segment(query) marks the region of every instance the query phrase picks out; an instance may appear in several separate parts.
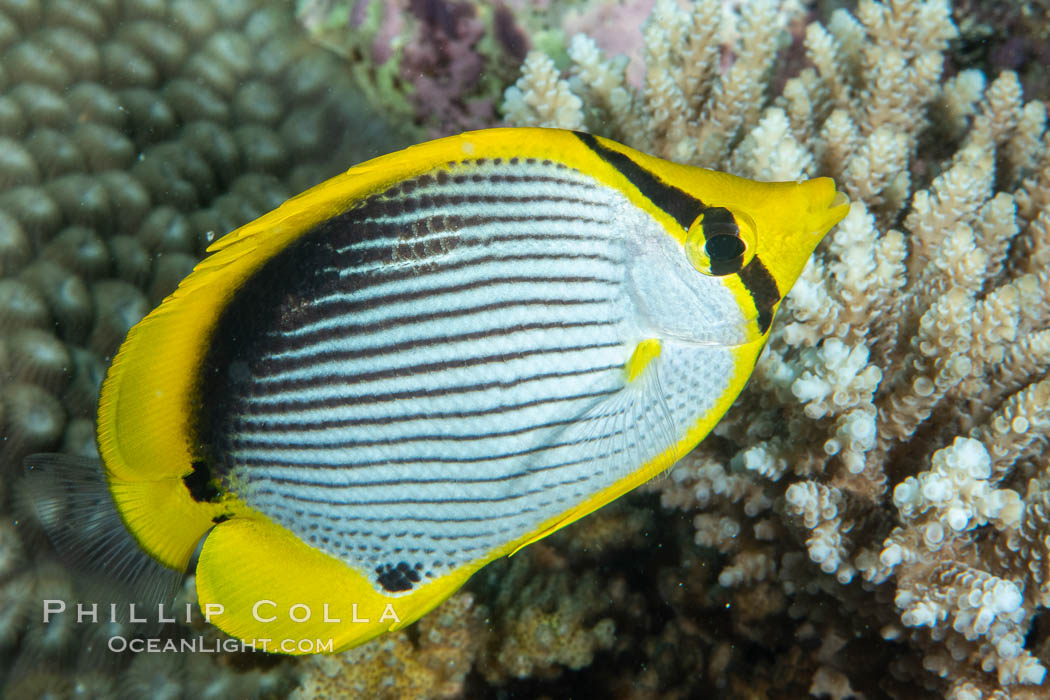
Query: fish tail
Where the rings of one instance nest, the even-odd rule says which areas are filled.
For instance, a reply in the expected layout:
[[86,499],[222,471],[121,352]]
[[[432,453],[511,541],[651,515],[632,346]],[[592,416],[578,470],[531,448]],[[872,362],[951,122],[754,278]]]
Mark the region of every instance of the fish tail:
[[117,602],[133,602],[154,610],[159,603],[171,603],[182,584],[186,572],[163,565],[143,549],[128,530],[116,506],[100,461],[92,458],[59,454],[34,454],[25,458],[23,492],[40,526],[65,564],[82,574],[114,584],[106,589]]

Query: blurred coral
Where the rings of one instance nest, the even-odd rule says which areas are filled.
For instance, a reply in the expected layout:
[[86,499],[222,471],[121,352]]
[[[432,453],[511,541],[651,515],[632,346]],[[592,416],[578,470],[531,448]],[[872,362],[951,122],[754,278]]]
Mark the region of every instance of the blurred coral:
[[611,648],[616,638],[614,620],[601,614],[608,611],[610,601],[604,597],[604,581],[593,573],[578,577],[562,566],[547,575],[536,576],[537,560],[544,558],[542,549],[527,560],[514,560],[502,572],[490,603],[495,620],[490,633],[490,640],[478,662],[478,668],[489,682],[500,684],[511,678],[557,678],[564,668],[578,670],[590,665],[597,651]]
[[295,21],[291,2],[177,0],[151,1],[0,0],[0,493],[4,522],[0,529],[0,691],[4,697],[112,696],[119,689],[129,697],[160,696],[248,697],[289,687],[288,662],[247,653],[169,655],[117,653],[106,650],[106,639],[129,631],[118,624],[71,624],[73,614],[42,624],[42,600],[98,600],[99,586],[56,565],[18,494],[22,456],[32,451],[59,450],[94,456],[94,413],[105,366],[129,328],[176,286],[216,237],[278,205],[283,199],[363,159],[404,145],[397,132],[360,100],[338,57],[311,44]]
[[491,125],[495,119],[495,101],[525,55],[529,39],[505,4],[470,0],[300,0],[298,18],[317,40],[348,57],[350,71],[374,103],[421,128],[420,135],[437,136]]
[[453,698],[462,696],[465,677],[470,670],[484,638],[481,613],[474,606],[472,594],[462,592],[449,599],[408,630],[385,635],[357,648],[335,655],[315,655],[304,660],[299,666],[300,686],[289,696],[294,700],[359,697],[380,700],[416,700],[424,698]]

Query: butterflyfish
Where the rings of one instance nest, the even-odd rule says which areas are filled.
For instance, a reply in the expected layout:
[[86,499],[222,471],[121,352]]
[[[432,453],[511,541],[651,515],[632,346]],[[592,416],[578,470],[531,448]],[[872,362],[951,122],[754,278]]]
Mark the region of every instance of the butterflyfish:
[[[240,640],[274,639],[272,651],[305,653],[317,639],[324,651],[340,651],[409,624],[450,596],[477,570],[577,520],[663,471],[705,437],[742,389],[769,334],[775,311],[821,239],[848,212],[848,201],[829,178],[771,184],[669,162],[590,134],[550,129],[492,129],[435,140],[355,166],[218,240],[178,288],[129,332],[102,385],[97,417],[99,464],[37,455],[26,461],[28,487],[60,549],[96,529],[110,545],[76,546],[78,557],[128,579],[185,574],[194,561],[198,602],[213,624]],[[78,510],[106,507],[112,517],[80,516]],[[60,512],[55,504],[73,493],[78,504]],[[154,585],[169,596],[171,583]]]

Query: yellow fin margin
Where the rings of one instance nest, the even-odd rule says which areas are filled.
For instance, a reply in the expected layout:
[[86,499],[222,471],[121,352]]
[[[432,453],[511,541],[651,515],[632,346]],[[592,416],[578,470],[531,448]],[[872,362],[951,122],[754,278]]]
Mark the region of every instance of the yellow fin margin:
[[[745,384],[765,339],[734,348],[735,372],[716,405],[676,445],[598,494],[493,552],[405,595],[386,596],[350,567],[302,542],[287,530],[246,510],[235,501],[202,504],[193,500],[181,479],[190,472],[195,456],[190,421],[196,403],[194,380],[216,321],[230,298],[254,271],[300,235],[367,196],[401,180],[468,157],[548,157],[576,167],[624,193],[632,202],[662,222],[672,236],[684,237],[685,231],[570,132],[534,129],[499,129],[465,134],[417,146],[364,163],[292,199],[273,211],[222,238],[172,295],[129,333],[103,385],[99,411],[99,447],[114,497],[129,529],[144,548],[169,567],[184,570],[198,541],[219,514],[233,518],[214,527],[205,542],[198,571],[198,591],[202,606],[221,604],[225,610],[211,619],[227,632],[246,639],[332,639],[332,651],[346,649],[389,630],[407,625],[448,597],[479,568],[582,517],[654,476],[695,446],[713,427]],[[602,139],[602,143],[704,201],[748,210],[760,228],[759,251],[781,289],[786,290],[794,281],[819,238],[848,211],[826,178],[800,183],[755,183],[728,175],[669,163]],[[787,233],[766,252],[762,241],[776,241],[786,220],[810,237],[801,245]],[[274,601],[277,610],[263,607],[278,616],[272,623],[256,620],[252,610],[260,598]],[[311,620],[296,623],[288,613],[296,603],[311,609]],[[351,611],[331,606],[353,602],[369,623],[354,623]],[[632,366],[640,373],[652,358],[647,347]],[[379,620],[388,603],[401,621]],[[323,622],[323,604],[342,623]]]
[[296,655],[321,652],[338,652],[357,646],[385,632],[397,630],[417,620],[456,591],[480,566],[465,566],[433,582],[424,582],[407,594],[385,595],[375,589],[371,582],[343,562],[306,544],[286,528],[263,518],[238,518],[217,525],[206,539],[197,568],[196,582],[199,604],[209,620],[229,634],[256,645],[256,649]]

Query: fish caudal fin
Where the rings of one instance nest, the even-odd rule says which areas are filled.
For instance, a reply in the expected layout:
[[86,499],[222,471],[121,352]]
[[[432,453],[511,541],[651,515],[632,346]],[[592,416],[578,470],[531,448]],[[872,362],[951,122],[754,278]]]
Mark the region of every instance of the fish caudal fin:
[[[137,603],[143,609],[155,609],[159,603],[169,604],[181,586],[185,573],[164,566],[147,554],[128,531],[116,508],[100,463],[97,459],[58,454],[34,454],[25,459],[24,495],[32,505],[40,525],[64,562],[72,568],[115,585],[106,588],[116,603]],[[128,614],[128,607],[122,606],[123,613]]]

